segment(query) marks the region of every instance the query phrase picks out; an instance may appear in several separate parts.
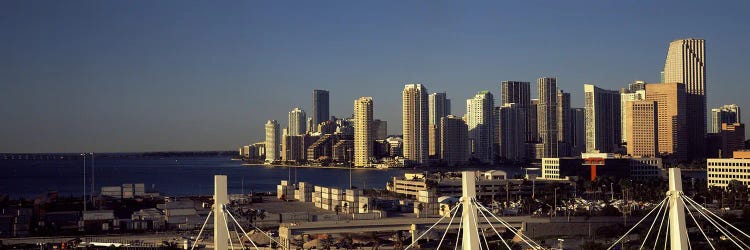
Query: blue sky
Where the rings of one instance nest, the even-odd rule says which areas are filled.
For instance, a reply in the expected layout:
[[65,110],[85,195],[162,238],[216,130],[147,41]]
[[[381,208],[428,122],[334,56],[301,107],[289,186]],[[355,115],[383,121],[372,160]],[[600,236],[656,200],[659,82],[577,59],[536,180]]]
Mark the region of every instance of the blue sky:
[[330,89],[332,116],[351,116],[354,99],[363,96],[374,97],[375,117],[389,121],[389,134],[401,133],[400,92],[406,82],[423,82],[430,92],[446,92],[453,101],[453,114],[462,115],[465,111],[465,100],[480,90],[489,90],[498,98],[501,80],[533,81],[542,76],[558,77],[559,88],[572,93],[572,106],[583,106],[583,83],[593,83],[604,88],[618,89],[635,80],[657,82],[669,41],[690,36],[707,40],[708,108],[731,103],[750,108],[746,79],[750,79],[750,30],[749,1],[605,1],[523,1],[519,3],[443,1],[0,1],[0,100],[0,152],[69,152],[86,151],[109,152],[167,150],[224,150],[262,140],[264,120],[273,119],[286,123],[287,112],[298,105],[311,115],[312,89]]

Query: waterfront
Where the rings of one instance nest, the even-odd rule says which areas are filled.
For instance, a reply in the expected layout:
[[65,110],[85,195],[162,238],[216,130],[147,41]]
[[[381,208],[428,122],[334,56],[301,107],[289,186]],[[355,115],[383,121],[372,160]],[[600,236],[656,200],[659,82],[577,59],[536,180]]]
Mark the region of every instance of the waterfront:
[[[213,175],[221,174],[228,176],[228,188],[230,193],[242,193],[244,181],[244,191],[266,192],[275,190],[279,180],[291,178],[296,180],[343,187],[348,186],[349,171],[344,169],[323,169],[301,168],[269,167],[260,165],[242,166],[242,161],[234,161],[227,157],[170,157],[166,158],[97,158],[94,165],[95,183],[97,191],[103,186],[117,186],[127,183],[144,183],[147,191],[155,190],[166,196],[182,196],[213,193]],[[31,198],[49,191],[57,191],[60,196],[81,195],[83,191],[83,162],[79,160],[42,160],[22,161],[1,161],[0,165],[5,173],[0,178],[0,194],[8,194],[13,198]],[[352,170],[352,180],[355,186],[383,188],[390,176],[403,174],[404,169],[372,170]],[[90,191],[92,167],[89,159],[86,164],[88,181],[87,192]]]
[[[117,186],[127,183],[144,183],[147,191],[154,190],[168,196],[206,195],[213,193],[213,175],[222,174],[228,176],[228,188],[230,193],[240,193],[244,189],[245,193],[252,192],[275,192],[280,180],[289,178],[320,185],[349,187],[349,170],[333,168],[292,168],[257,165],[243,166],[241,161],[236,161],[224,156],[220,157],[169,157],[117,158],[99,157],[95,159],[95,183],[97,192],[104,186]],[[83,162],[79,160],[0,160],[0,166],[5,172],[0,177],[0,194],[9,194],[11,198],[32,198],[50,191],[57,191],[60,196],[82,195],[83,189]],[[406,169],[353,169],[352,180],[354,186],[366,188],[385,188],[386,182],[393,176],[401,176],[408,171],[423,171]],[[88,179],[87,192],[90,191],[92,166],[89,158],[86,165]]]

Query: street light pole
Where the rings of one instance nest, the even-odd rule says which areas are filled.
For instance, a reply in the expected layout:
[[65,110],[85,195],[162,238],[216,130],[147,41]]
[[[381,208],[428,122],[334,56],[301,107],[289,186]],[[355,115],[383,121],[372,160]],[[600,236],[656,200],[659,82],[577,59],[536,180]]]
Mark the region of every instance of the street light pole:
[[91,172],[92,178],[91,188],[90,195],[90,199],[93,203],[93,196],[95,192],[95,165],[94,154],[93,152],[89,153],[91,154],[92,168]]
[[557,201],[557,192],[558,188],[555,188],[554,191],[554,204],[553,209],[555,217],[556,217],[556,213]]
[[87,209],[86,200],[86,161],[85,163],[86,158],[86,154],[84,153],[80,154],[83,156],[83,209],[84,213],[85,213]]
[[352,167],[353,169],[352,163],[353,157],[351,153],[352,153],[352,151],[350,147],[347,151],[348,152],[350,157],[349,158],[349,189],[352,189]]

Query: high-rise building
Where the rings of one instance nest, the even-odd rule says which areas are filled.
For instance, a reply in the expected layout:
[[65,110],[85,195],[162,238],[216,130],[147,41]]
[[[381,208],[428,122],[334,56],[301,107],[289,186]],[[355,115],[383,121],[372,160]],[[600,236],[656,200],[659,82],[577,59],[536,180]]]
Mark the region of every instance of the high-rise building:
[[464,165],[469,158],[468,147],[468,127],[462,118],[450,115],[441,118],[440,142],[441,146],[440,158],[442,162],[449,166]]
[[306,131],[307,133],[311,133],[316,132],[315,130],[317,126],[314,126],[312,121],[312,117],[308,117],[306,121]]
[[745,139],[745,128],[744,124],[738,123],[734,123],[730,124],[726,123],[722,123],[722,126],[719,132],[721,139],[721,158],[731,157],[733,151],[741,151],[744,147]]
[[526,156],[526,147],[525,143],[526,139],[525,133],[526,125],[524,117],[525,117],[525,109],[520,108],[516,103],[507,103],[500,107],[498,123],[500,153],[501,157],[508,160],[523,160]]
[[428,157],[428,99],[427,90],[425,86],[421,84],[406,84],[402,94],[402,110],[403,154],[408,164],[414,164],[419,165],[427,163]]
[[585,106],[586,146],[586,152],[593,152],[598,151],[604,153],[613,153],[618,149],[621,142],[621,106],[619,91],[607,90],[602,89],[590,84],[584,84]]
[[[526,125],[526,136],[525,141],[532,142],[537,142],[536,107],[531,108],[530,86],[530,82],[514,81],[502,81],[501,86],[501,106],[510,103],[515,103],[519,109],[523,109],[523,113],[525,113],[525,117],[522,117],[523,121]],[[533,112],[533,120],[528,117],[532,115]]]
[[440,118],[449,115],[451,112],[451,106],[450,99],[446,98],[446,93],[433,93],[428,96],[428,103],[429,129],[428,133],[429,139],[429,155],[437,158],[440,153]]
[[652,101],[656,103],[657,107],[658,150],[661,155],[669,157],[677,161],[683,161],[687,159],[687,152],[688,134],[686,130],[686,115],[687,109],[685,85],[681,83],[661,83],[657,84],[646,84],[646,101]]
[[354,166],[360,167],[361,166],[370,166],[370,159],[373,154],[373,140],[374,142],[372,125],[373,119],[373,101],[372,97],[362,97],[354,101]]
[[[632,101],[645,100],[645,85],[637,87],[634,88],[634,84],[642,83],[642,81],[637,81],[636,83],[630,84],[629,88],[625,88],[621,89],[620,93],[621,109],[621,130],[622,128],[621,137],[621,142],[627,142],[627,133],[625,123],[631,118],[627,116],[630,114],[626,112],[626,103]],[[632,90],[636,88],[638,90]]]
[[736,123],[741,123],[741,116],[740,107],[734,103],[729,105],[723,105],[722,107],[711,109],[711,124],[710,128],[712,133],[718,133],[721,129],[723,123],[731,124]]
[[280,160],[281,154],[280,155],[281,143],[281,131],[278,122],[275,120],[268,120],[265,125],[266,138],[265,143],[266,157],[265,162],[274,162]]
[[570,156],[570,149],[572,142],[569,119],[570,119],[570,93],[566,93],[562,90],[558,89],[557,94],[558,105],[556,110],[557,122],[558,140],[559,148],[558,153],[558,157],[565,157]]
[[539,99],[531,99],[529,107],[527,111],[527,142],[532,144],[540,141],[539,137],[538,116],[538,112]]
[[553,158],[558,157],[558,140],[557,107],[559,104],[557,98],[557,89],[556,78],[544,77],[537,80],[539,103],[537,109],[537,124],[539,132],[539,138],[543,146],[543,155],[537,155],[536,158]]
[[299,108],[295,108],[289,112],[288,117],[288,135],[300,135],[305,134],[306,130],[306,122],[307,120],[305,112]]
[[648,101],[643,100],[639,101],[629,101],[624,103],[625,107],[623,110],[628,118],[625,122],[624,130],[627,137],[627,154],[636,157],[655,157],[659,154],[658,141],[658,118],[657,113],[659,109],[658,104],[654,101]]
[[481,91],[472,98],[467,100],[467,109],[466,113],[467,117],[467,124],[469,131],[470,148],[472,148],[471,156],[482,162],[487,163],[493,163],[493,136],[494,132],[493,124],[494,124],[492,115],[493,113],[494,102],[493,95],[488,91]]
[[374,119],[372,123],[373,132],[374,140],[383,140],[387,139],[388,135],[387,125],[387,121],[376,119]]
[[312,119],[313,127],[317,127],[317,125],[330,119],[329,110],[329,91],[325,90],[313,90],[313,110]]
[[688,38],[684,39],[675,40],[670,43],[664,66],[664,78],[663,82],[671,83],[675,82],[684,84],[686,93],[687,105],[686,121],[687,119],[688,147],[687,151],[689,159],[700,159],[704,158],[704,148],[706,132],[706,113],[707,109],[706,96],[706,57],[705,40],[701,39]]
[[449,115],[451,112],[451,104],[450,99],[446,98],[446,93],[433,93],[428,95],[428,100],[429,124],[431,125],[440,124],[440,118]]
[[286,135],[282,136],[281,160],[289,162],[289,161],[296,162],[302,162],[307,160],[307,149],[313,144],[321,137],[317,136],[313,136],[304,134],[302,135]]
[[572,108],[570,114],[570,119],[571,141],[572,142],[570,146],[572,156],[577,156],[586,151],[585,134],[585,108]]

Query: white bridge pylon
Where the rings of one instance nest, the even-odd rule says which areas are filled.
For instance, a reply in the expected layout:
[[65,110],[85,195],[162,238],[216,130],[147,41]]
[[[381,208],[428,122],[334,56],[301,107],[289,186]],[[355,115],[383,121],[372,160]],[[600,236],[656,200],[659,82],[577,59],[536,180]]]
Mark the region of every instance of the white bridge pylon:
[[[702,206],[683,193],[682,184],[681,172],[680,168],[669,168],[669,189],[666,193],[666,197],[650,211],[645,216],[623,235],[611,245],[608,249],[613,249],[628,235],[652,214],[655,214],[647,233],[640,237],[640,249],[643,249],[648,241],[653,240],[653,244],[652,249],[657,249],[662,243],[665,250],[668,244],[671,250],[692,249],[691,242],[688,236],[687,230],[685,210],[706,241],[705,243],[712,249],[716,249],[713,244],[714,240],[710,239],[702,227],[697,218],[702,218],[712,226],[717,231],[739,249],[750,249],[750,244],[745,243],[750,240],[750,236],[708,209]],[[664,230],[664,238],[661,242],[659,238]]]
[[684,202],[681,198],[683,193],[682,184],[681,172],[680,168],[669,168],[669,190],[666,194],[669,200],[669,209],[670,207],[669,216],[670,234],[671,250],[689,249],[687,231],[685,219],[685,206]]
[[214,202],[212,210],[214,217],[214,225],[213,229],[214,233],[214,250],[227,250],[229,246],[227,240],[229,237],[229,231],[227,226],[223,227],[219,225],[227,225],[226,216],[224,206],[229,203],[227,189],[227,175],[215,175],[214,178],[215,185],[214,186]]
[[497,247],[491,246],[485,234],[485,230],[479,231],[480,219],[483,219],[491,227],[493,233],[497,236],[502,243],[504,247],[499,249],[511,249],[511,247],[505,240],[492,223],[501,224],[499,227],[513,233],[515,237],[521,240],[528,248],[523,249],[543,249],[543,247],[518,230],[506,221],[495,215],[488,209],[481,204],[476,198],[476,173],[473,171],[464,171],[462,174],[462,196],[459,203],[451,209],[448,216],[444,216],[427,229],[418,237],[412,239],[412,243],[404,249],[409,249],[417,244],[420,239],[424,236],[444,219],[449,217],[450,220],[439,242],[438,249],[442,246],[445,238],[452,225],[454,219],[459,213],[461,209],[461,215],[454,249],[458,249],[459,241],[461,244],[461,249],[466,250],[498,249]]

